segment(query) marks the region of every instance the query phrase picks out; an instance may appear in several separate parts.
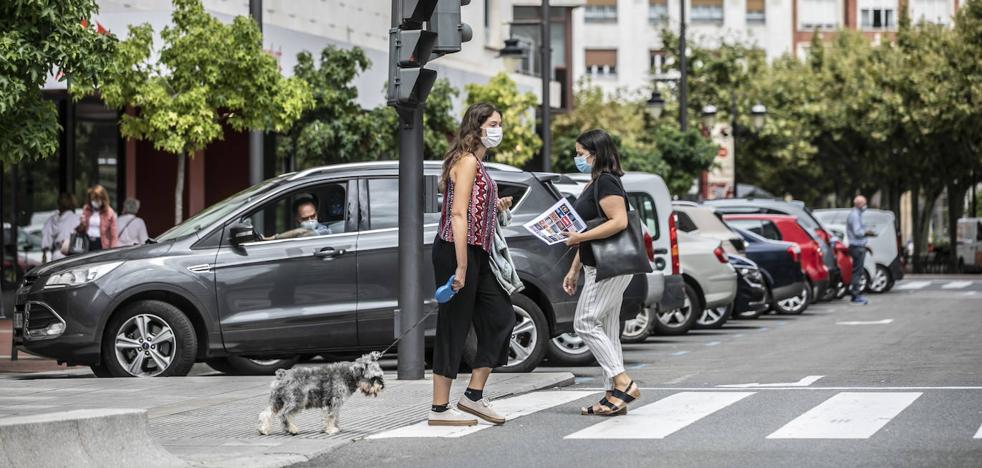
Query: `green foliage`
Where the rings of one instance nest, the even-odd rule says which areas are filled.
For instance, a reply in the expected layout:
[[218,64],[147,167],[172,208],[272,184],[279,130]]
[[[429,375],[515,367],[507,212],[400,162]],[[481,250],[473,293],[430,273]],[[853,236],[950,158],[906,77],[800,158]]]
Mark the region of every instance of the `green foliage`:
[[0,30],[0,149],[0,161],[9,164],[24,160],[35,160],[49,156],[57,152],[59,128],[56,108],[52,103],[44,99],[40,88],[53,70],[62,72],[61,80],[70,79],[72,87],[88,87],[96,83],[115,47],[116,39],[110,35],[99,33],[95,24],[87,20],[99,10],[94,0],[4,0],[0,5],[0,17],[5,25]]
[[469,84],[464,87],[468,93],[466,105],[482,102],[491,103],[501,111],[504,130],[504,137],[501,145],[494,150],[494,159],[498,162],[509,164],[521,168],[539,152],[542,142],[535,130],[534,110],[539,99],[531,92],[520,93],[516,84],[505,72],[493,76],[487,84]]
[[646,116],[645,101],[620,93],[607,97],[601,89],[586,82],[580,82],[576,94],[576,106],[573,111],[559,115],[553,121],[554,152],[553,161],[555,170],[562,172],[572,172],[576,170],[573,162],[575,141],[579,135],[589,130],[599,128],[609,132],[616,143],[624,170],[654,173],[663,177],[674,195],[682,196],[687,193],[697,175],[712,166],[716,152],[716,146],[693,129],[683,133],[674,122],[666,119],[653,122]]

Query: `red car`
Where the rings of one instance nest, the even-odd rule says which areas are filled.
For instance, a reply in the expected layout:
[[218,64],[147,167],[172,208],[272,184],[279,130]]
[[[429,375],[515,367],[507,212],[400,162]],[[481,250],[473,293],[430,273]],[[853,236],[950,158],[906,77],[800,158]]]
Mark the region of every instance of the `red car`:
[[[829,288],[830,277],[828,268],[824,265],[820,239],[800,225],[796,217],[789,215],[765,214],[731,214],[723,217],[731,225],[748,230],[769,239],[796,243],[801,249],[801,266],[810,287],[806,289],[806,305],[824,296]],[[791,312],[801,312],[797,310]]]
[[840,278],[836,285],[829,289],[826,295],[826,299],[841,298],[845,296],[848,292],[851,281],[852,269],[853,263],[847,247],[838,238],[832,238],[831,242],[833,246],[836,255],[836,259],[840,272]]

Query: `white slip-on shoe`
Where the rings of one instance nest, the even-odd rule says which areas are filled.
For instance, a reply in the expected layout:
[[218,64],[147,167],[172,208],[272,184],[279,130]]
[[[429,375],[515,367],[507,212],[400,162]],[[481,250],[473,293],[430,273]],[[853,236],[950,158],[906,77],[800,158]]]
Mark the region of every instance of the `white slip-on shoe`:
[[485,398],[475,402],[465,396],[458,399],[457,408],[480,418],[490,423],[497,425],[501,425],[505,423],[506,419],[501,415],[492,407],[490,402]]
[[478,423],[477,419],[453,409],[448,409],[443,412],[430,411],[428,419],[428,425],[433,426],[473,426]]

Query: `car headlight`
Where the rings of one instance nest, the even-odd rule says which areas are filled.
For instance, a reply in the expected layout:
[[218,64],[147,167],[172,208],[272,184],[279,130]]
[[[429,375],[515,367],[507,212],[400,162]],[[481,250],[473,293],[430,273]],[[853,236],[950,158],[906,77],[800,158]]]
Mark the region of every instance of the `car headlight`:
[[46,281],[44,285],[45,288],[55,288],[76,286],[92,282],[104,276],[122,264],[124,262],[118,261],[91,265],[74,269],[58,272],[51,275]]
[[746,277],[751,275],[755,270],[749,269],[751,268],[746,268],[740,267],[742,268],[738,268],[738,272],[739,272],[741,276]]

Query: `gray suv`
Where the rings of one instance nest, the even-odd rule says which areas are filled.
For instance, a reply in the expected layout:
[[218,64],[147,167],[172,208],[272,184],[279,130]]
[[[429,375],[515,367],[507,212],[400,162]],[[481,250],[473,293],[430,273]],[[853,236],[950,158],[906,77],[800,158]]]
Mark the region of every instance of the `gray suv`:
[[[72,365],[89,365],[98,376],[169,376],[186,374],[195,361],[204,361],[220,371],[242,374],[264,374],[291,365],[304,356],[357,353],[384,348],[394,340],[399,279],[397,266],[398,168],[396,161],[330,166],[282,175],[253,186],[208,208],[145,245],[69,257],[31,270],[16,293],[15,342],[26,351]],[[576,299],[561,291],[562,278],[572,258],[564,245],[544,246],[521,226],[551,206],[561,196],[552,184],[559,176],[498,167],[490,171],[499,185],[500,196],[514,196],[514,220],[506,232],[516,266],[527,289],[512,297],[517,318],[507,371],[531,371],[542,361],[550,338],[571,331]],[[424,235],[426,242],[424,269],[415,279],[428,292],[435,284],[428,251],[440,216],[441,196],[436,188],[441,164],[429,161],[425,166]],[[636,316],[647,291],[642,276],[634,279],[625,299],[622,317]],[[297,235],[297,209],[302,200],[316,207],[317,229],[307,235]],[[435,332],[435,313],[425,325],[428,338]],[[427,300],[426,311],[436,305]]]

